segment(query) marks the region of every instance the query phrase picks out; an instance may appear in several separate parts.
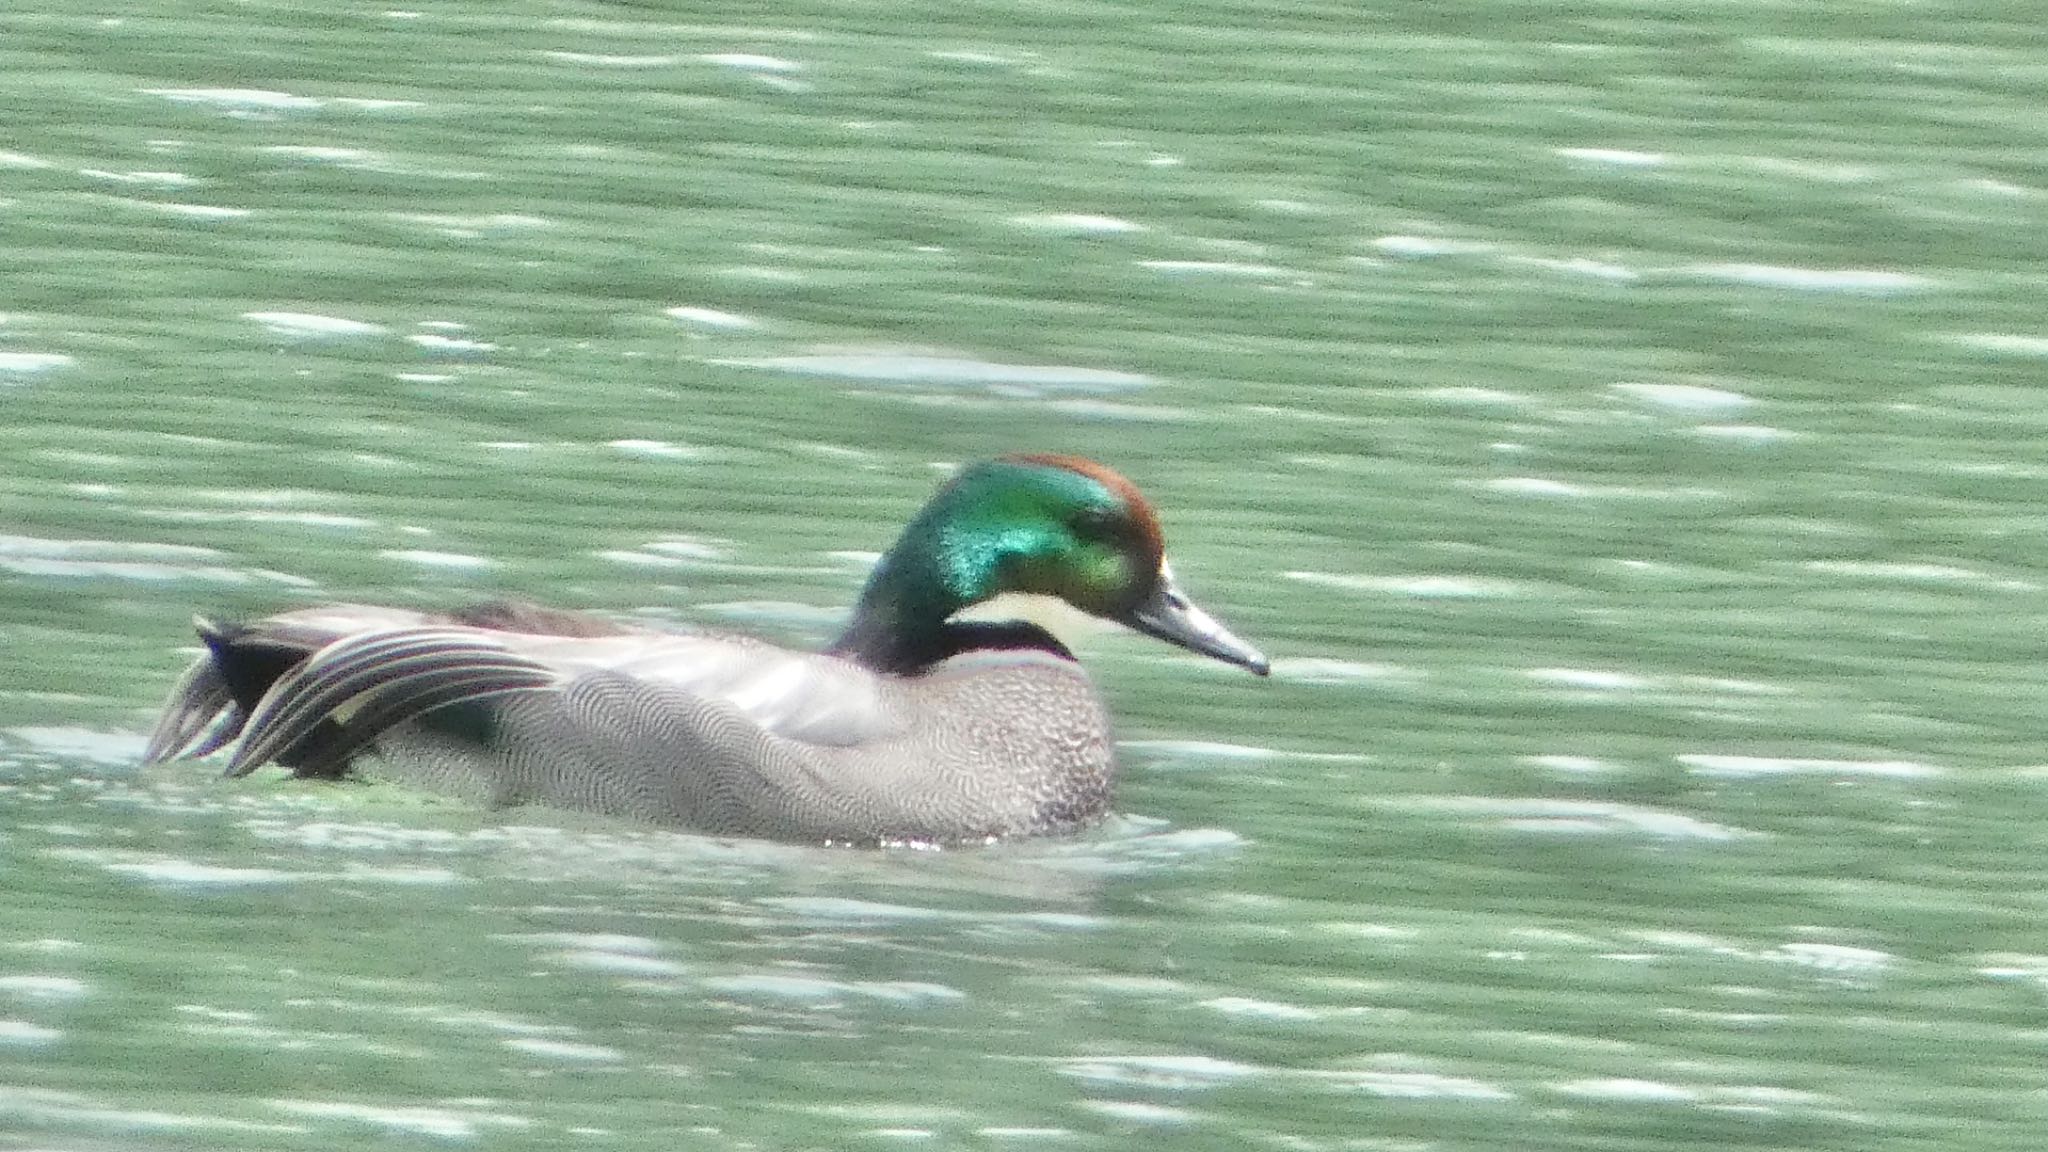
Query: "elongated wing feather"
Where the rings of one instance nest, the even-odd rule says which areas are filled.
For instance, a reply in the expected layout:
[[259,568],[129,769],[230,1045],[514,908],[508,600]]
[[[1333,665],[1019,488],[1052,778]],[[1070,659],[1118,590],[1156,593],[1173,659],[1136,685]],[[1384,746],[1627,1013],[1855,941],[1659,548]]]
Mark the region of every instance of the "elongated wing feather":
[[486,699],[543,686],[524,682],[508,685],[501,669],[481,669],[473,675],[459,674],[425,688],[401,695],[389,692],[377,693],[338,727],[335,735],[316,741],[301,739],[302,746],[278,754],[291,757],[294,768],[300,776],[319,778],[338,777],[354,757],[364,751],[393,728],[444,707]]
[[178,759],[202,756],[231,740],[241,731],[240,712],[223,677],[210,656],[195,661],[168,696],[161,717],[149,736],[142,762],[151,765]]
[[[451,704],[556,684],[560,675],[541,663],[512,653],[489,635],[468,629],[409,628],[366,633],[330,644],[274,683],[249,716],[242,739],[225,772],[237,777],[280,757],[333,759],[316,749],[300,746],[329,718],[343,723],[343,741],[360,749],[390,727]],[[336,715],[362,697],[355,715]]]

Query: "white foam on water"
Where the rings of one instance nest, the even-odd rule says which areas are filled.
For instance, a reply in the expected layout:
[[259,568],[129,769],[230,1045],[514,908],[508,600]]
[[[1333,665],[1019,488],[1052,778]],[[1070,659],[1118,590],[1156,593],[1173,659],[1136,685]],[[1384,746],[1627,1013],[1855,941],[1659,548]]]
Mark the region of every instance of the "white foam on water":
[[965,1000],[965,994],[948,986],[921,982],[848,982],[819,977],[773,973],[755,973],[705,979],[701,982],[704,987],[731,995],[802,1001],[816,1003],[834,1002],[856,997],[906,1004],[924,1004]]
[[1531,679],[1564,686],[1599,691],[1630,691],[1652,687],[1654,680],[1637,674],[1607,670],[1557,668],[1528,669],[1523,674]]
[[182,860],[149,861],[104,864],[107,871],[148,881],[184,887],[242,887],[288,883],[302,879],[302,874],[277,869],[227,867]]
[[2012,333],[1996,333],[1984,332],[1955,334],[1946,338],[1952,343],[1976,350],[2025,357],[2048,357],[2048,336]]
[[163,202],[128,199],[115,199],[114,203],[195,219],[240,219],[253,215],[252,210],[222,206]]
[[1321,1083],[1337,1088],[1363,1092],[1377,1097],[1407,1099],[1450,1099],[1492,1101],[1514,1099],[1514,1093],[1476,1079],[1421,1072],[1318,1070],[1302,1074]]
[[314,587],[312,580],[269,571],[233,569],[206,562],[219,554],[206,548],[133,541],[63,540],[0,534],[0,570],[31,576],[95,579],[105,578],[150,582],[189,580],[228,584],[246,584],[258,579],[298,587]]
[[[1071,398],[1049,402],[1045,407],[1048,411],[1084,419],[1131,421],[1152,423],[1183,422],[1201,418],[1201,414],[1192,409],[1126,404],[1094,398]],[[1026,390],[1021,393],[1028,396],[1030,392]]]
[[1425,399],[1441,403],[1469,406],[1520,406],[1529,403],[1532,398],[1525,394],[1497,389],[1468,386],[1447,386],[1422,390],[1418,395]]
[[[392,215],[394,219],[433,228],[450,237],[472,239],[498,232],[534,230],[555,227],[555,222],[544,217],[517,213],[504,213],[464,215],[425,213],[401,213]],[[432,327],[430,323],[421,327]]]
[[1614,770],[1615,765],[1597,758],[1572,755],[1554,755],[1521,756],[1520,761],[1533,767],[1581,775],[1602,773]]
[[360,168],[385,166],[379,153],[366,149],[346,147],[311,145],[272,145],[262,149],[265,153],[346,167],[356,167]]
[[1750,444],[1763,444],[1780,442],[1798,437],[1797,433],[1768,426],[1743,424],[1739,425],[1700,425],[1691,430],[1697,435],[1713,439]]
[[147,740],[137,734],[100,731],[73,726],[21,726],[0,731],[11,742],[18,742],[42,753],[67,759],[81,759],[103,764],[133,765],[139,761]]
[[497,566],[497,560],[466,554],[428,550],[384,550],[377,554],[383,558],[430,568],[473,571],[487,569]]
[[1227,1016],[1277,1022],[1281,1021],[1294,1022],[1321,1019],[1325,1012],[1292,1004],[1241,997],[1220,997],[1202,1001],[1202,1006]]
[[1547,271],[1587,277],[1613,283],[1628,283],[1640,279],[1642,274],[1626,266],[1584,257],[1554,258],[1550,257],[1510,256],[1503,259],[1505,263],[1538,268]]
[[1271,674],[1278,679],[1290,682],[1336,685],[1366,682],[1404,684],[1423,679],[1426,673],[1395,664],[1355,661],[1322,657],[1283,657],[1272,662]]
[[1804,775],[1914,779],[1942,775],[1946,770],[1934,765],[1912,761],[1870,761],[1711,754],[1681,754],[1674,759],[1689,771],[1700,776],[1732,779]]
[[185,888],[234,888],[307,882],[328,885],[357,883],[437,886],[462,882],[462,876],[447,869],[419,867],[375,868],[350,864],[338,870],[297,871],[269,868],[230,867],[182,859],[132,860],[97,860],[106,871],[165,886]]
[[651,938],[627,934],[553,932],[501,935],[493,938],[562,948],[645,956],[655,956],[666,949],[665,943]]
[[848,992],[847,985],[825,978],[770,974],[754,975],[710,978],[702,981],[703,986],[714,991],[738,995],[824,1003],[842,1000]]
[[1554,1092],[1576,1098],[1628,1103],[1667,1104],[1692,1103],[1699,1101],[1700,1094],[1694,1090],[1658,1081],[1633,1078],[1607,1078],[1570,1081],[1551,1085]]
[[1137,373],[1063,366],[1006,364],[962,357],[880,353],[844,353],[711,361],[715,364],[761,368],[803,375],[882,383],[973,386],[1008,386],[1062,390],[1111,390],[1136,388],[1154,383],[1151,377]]
[[679,568],[686,566],[686,561],[678,558],[628,550],[601,550],[591,554],[598,558],[630,567],[645,568]]
[[729,559],[733,555],[734,542],[730,540],[704,537],[684,536],[652,541],[640,546],[640,551],[689,560],[713,561]]
[[933,921],[955,918],[957,914],[939,909],[836,897],[773,897],[759,901],[765,906],[793,913],[807,920],[835,922],[860,922],[879,923]]
[[323,104],[320,100],[272,90],[219,88],[199,88],[195,89],[142,89],[144,94],[157,96],[175,103],[204,105],[232,111],[253,111],[276,112],[317,110]]
[[758,326],[758,321],[748,316],[706,307],[688,306],[677,306],[665,309],[664,314],[675,319],[707,327],[727,329],[744,329]]
[[1670,157],[1666,153],[1595,147],[1554,148],[1554,154],[1565,159],[1613,167],[1636,168],[1659,167],[1669,162]]
[[0,995],[23,1001],[71,1001],[83,998],[88,993],[88,984],[75,978],[37,975],[0,975]]
[[1656,383],[1622,382],[1611,385],[1611,390],[1649,405],[1683,413],[1700,414],[1738,410],[1756,403],[1749,397],[1731,390],[1695,385]]
[[1389,593],[1421,599],[1458,599],[1501,598],[1516,595],[1520,590],[1513,582],[1475,577],[1434,574],[1383,576],[1302,571],[1289,571],[1282,574],[1285,578],[1314,585],[1351,590]]
[[1149,270],[1171,274],[1205,275],[1240,278],[1265,278],[1298,275],[1295,271],[1275,265],[1237,261],[1151,259],[1137,261],[1138,266]]
[[1439,797],[1393,797],[1381,802],[1387,807],[1477,815],[1497,821],[1502,826],[1516,831],[1579,835],[1633,835],[1665,840],[1688,840],[1723,842],[1752,837],[1755,833],[1663,810],[1614,802],[1478,796],[1447,796]]
[[1076,1058],[1065,1061],[1060,1070],[1067,1075],[1097,1083],[1136,1085],[1167,1091],[1192,1091],[1213,1089],[1260,1075],[1264,1070],[1256,1066],[1202,1055],[1158,1055],[1153,1056],[1093,1057]]
[[1822,269],[1743,263],[1695,265],[1685,271],[1702,279],[1796,291],[1861,295],[1884,295],[1923,290],[1933,287],[1935,283],[1931,278],[1913,274],[1871,269]]
[[352,1121],[389,1131],[449,1139],[472,1140],[488,1129],[522,1129],[532,1126],[527,1117],[503,1113],[420,1107],[386,1107],[346,1102],[281,1099],[270,1100],[271,1106],[288,1114],[313,1119],[335,1119]]
[[21,374],[37,374],[72,365],[76,361],[69,354],[25,352],[0,352],[0,373]]
[[662,54],[628,55],[598,54],[555,50],[543,53],[547,58],[564,63],[589,65],[610,68],[637,69],[667,67],[680,63],[685,57]]
[[124,184],[144,184],[165,187],[177,187],[188,186],[197,182],[191,175],[173,171],[134,171],[120,172],[98,169],[84,168],[77,171],[79,175],[89,178]]
[[416,109],[426,107],[423,102],[403,99],[340,97],[327,101],[337,107],[355,110],[379,112]]
[[1374,248],[1390,255],[1408,258],[1422,258],[1483,253],[1493,251],[1495,246],[1491,244],[1442,238],[1402,235],[1392,235],[1378,238],[1371,243]]
[[1784,945],[1772,952],[1764,954],[1768,958],[1835,974],[1871,975],[1886,970],[1895,963],[1896,957],[1883,951],[1865,948],[1814,942],[1797,942]]
[[1141,232],[1145,230],[1143,225],[1117,217],[1080,213],[1051,213],[1047,214],[1025,214],[1011,217],[1009,222],[1021,227],[1046,232],[1081,235],[1119,234]]
[[133,510],[139,515],[155,520],[190,523],[223,523],[232,522],[294,525],[307,527],[341,529],[364,529],[378,526],[378,521],[358,516],[312,512],[300,512],[266,509],[218,510],[188,509],[145,509]]
[[1183,1108],[1138,1101],[1088,1100],[1080,1103],[1086,1109],[1125,1123],[1159,1126],[1174,1126],[1193,1123],[1199,1118],[1196,1112]]
[[307,1130],[299,1125],[272,1124],[190,1114],[106,1107],[82,1095],[68,1092],[0,1085],[0,1116],[38,1127],[88,1127],[125,1135],[140,1131],[211,1129],[259,1133],[305,1135]]
[[670,978],[684,975],[688,970],[684,964],[654,956],[612,950],[580,949],[556,953],[548,958],[567,967],[610,975],[643,978]]
[[1036,52],[1024,52],[1013,54],[1004,54],[980,50],[929,50],[925,53],[929,58],[965,63],[1006,66],[1020,65],[1039,56]]
[[1493,491],[1514,495],[1526,496],[1572,498],[1584,498],[1595,494],[1592,490],[1580,485],[1546,478],[1532,477],[1504,477],[1486,482],[1485,487]]
[[294,338],[331,339],[377,335],[389,331],[383,325],[318,314],[283,311],[255,311],[242,314],[243,318],[257,322],[275,334]]
[[970,912],[833,897],[768,897],[756,902],[763,907],[791,913],[806,921],[832,923],[956,922],[970,925],[1015,924],[1066,930],[1086,930],[1102,927],[1100,918],[1074,913],[1035,912],[1003,913]]
[[692,446],[675,444],[663,441],[638,439],[622,439],[609,442],[607,446],[627,454],[658,458],[685,459],[702,458],[705,454],[703,450]]
[[409,334],[406,340],[428,353],[453,356],[479,354],[498,350],[499,345],[491,342],[446,336],[433,332]]
[[623,1054],[616,1049],[600,1045],[529,1037],[505,1038],[501,1042],[505,1047],[531,1055],[574,1062],[608,1062],[623,1059]]
[[741,70],[759,72],[790,73],[801,71],[803,67],[800,63],[781,58],[758,54],[736,53],[703,54],[697,57],[701,61]]
[[1866,578],[1932,583],[1966,582],[1983,583],[2006,590],[2031,591],[2040,587],[2033,582],[2021,579],[1997,577],[1962,566],[1941,564],[1869,561],[1808,561],[1801,566],[1810,571]]
[[1167,755],[1238,760],[1256,760],[1273,758],[1280,754],[1271,749],[1227,743],[1189,740],[1155,739],[1151,740],[1127,740],[1118,742],[1119,747],[1129,750]]
[[25,1021],[0,1019],[0,1048],[39,1047],[53,1043],[61,1039],[63,1035],[62,1031]]

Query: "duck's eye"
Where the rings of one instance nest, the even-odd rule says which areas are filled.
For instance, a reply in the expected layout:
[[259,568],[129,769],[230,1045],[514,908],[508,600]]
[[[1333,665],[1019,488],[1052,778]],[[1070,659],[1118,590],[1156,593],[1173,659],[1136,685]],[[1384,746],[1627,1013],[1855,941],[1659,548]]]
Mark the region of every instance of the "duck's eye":
[[1106,511],[1088,510],[1077,514],[1071,522],[1071,529],[1077,538],[1090,542],[1110,542],[1119,536],[1118,519]]

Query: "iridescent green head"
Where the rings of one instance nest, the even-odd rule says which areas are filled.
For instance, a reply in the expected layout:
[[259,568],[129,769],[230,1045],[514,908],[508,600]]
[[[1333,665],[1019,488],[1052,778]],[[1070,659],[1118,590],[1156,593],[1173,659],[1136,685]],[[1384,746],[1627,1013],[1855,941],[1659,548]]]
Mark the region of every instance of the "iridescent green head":
[[878,564],[863,593],[848,631],[833,648],[873,666],[898,671],[919,668],[957,648],[947,633],[949,619],[961,609],[1008,592],[1049,595],[1177,645],[1266,674],[1267,659],[1185,598],[1166,563],[1160,525],[1150,505],[1126,479],[1100,464],[1073,456],[1007,456],[965,467],[932,497]]

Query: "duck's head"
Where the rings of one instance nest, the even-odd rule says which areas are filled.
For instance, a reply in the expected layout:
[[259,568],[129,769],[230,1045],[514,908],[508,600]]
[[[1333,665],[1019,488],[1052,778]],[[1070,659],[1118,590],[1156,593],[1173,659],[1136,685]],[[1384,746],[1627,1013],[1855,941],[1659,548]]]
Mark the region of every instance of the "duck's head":
[[931,498],[876,567],[837,650],[882,668],[917,667],[944,650],[945,624],[957,611],[1007,592],[1056,596],[1083,610],[1185,648],[1266,675],[1268,659],[1187,599],[1165,558],[1160,525],[1150,505],[1129,481],[1103,465],[1073,456],[1020,455],[976,463],[961,470]]

